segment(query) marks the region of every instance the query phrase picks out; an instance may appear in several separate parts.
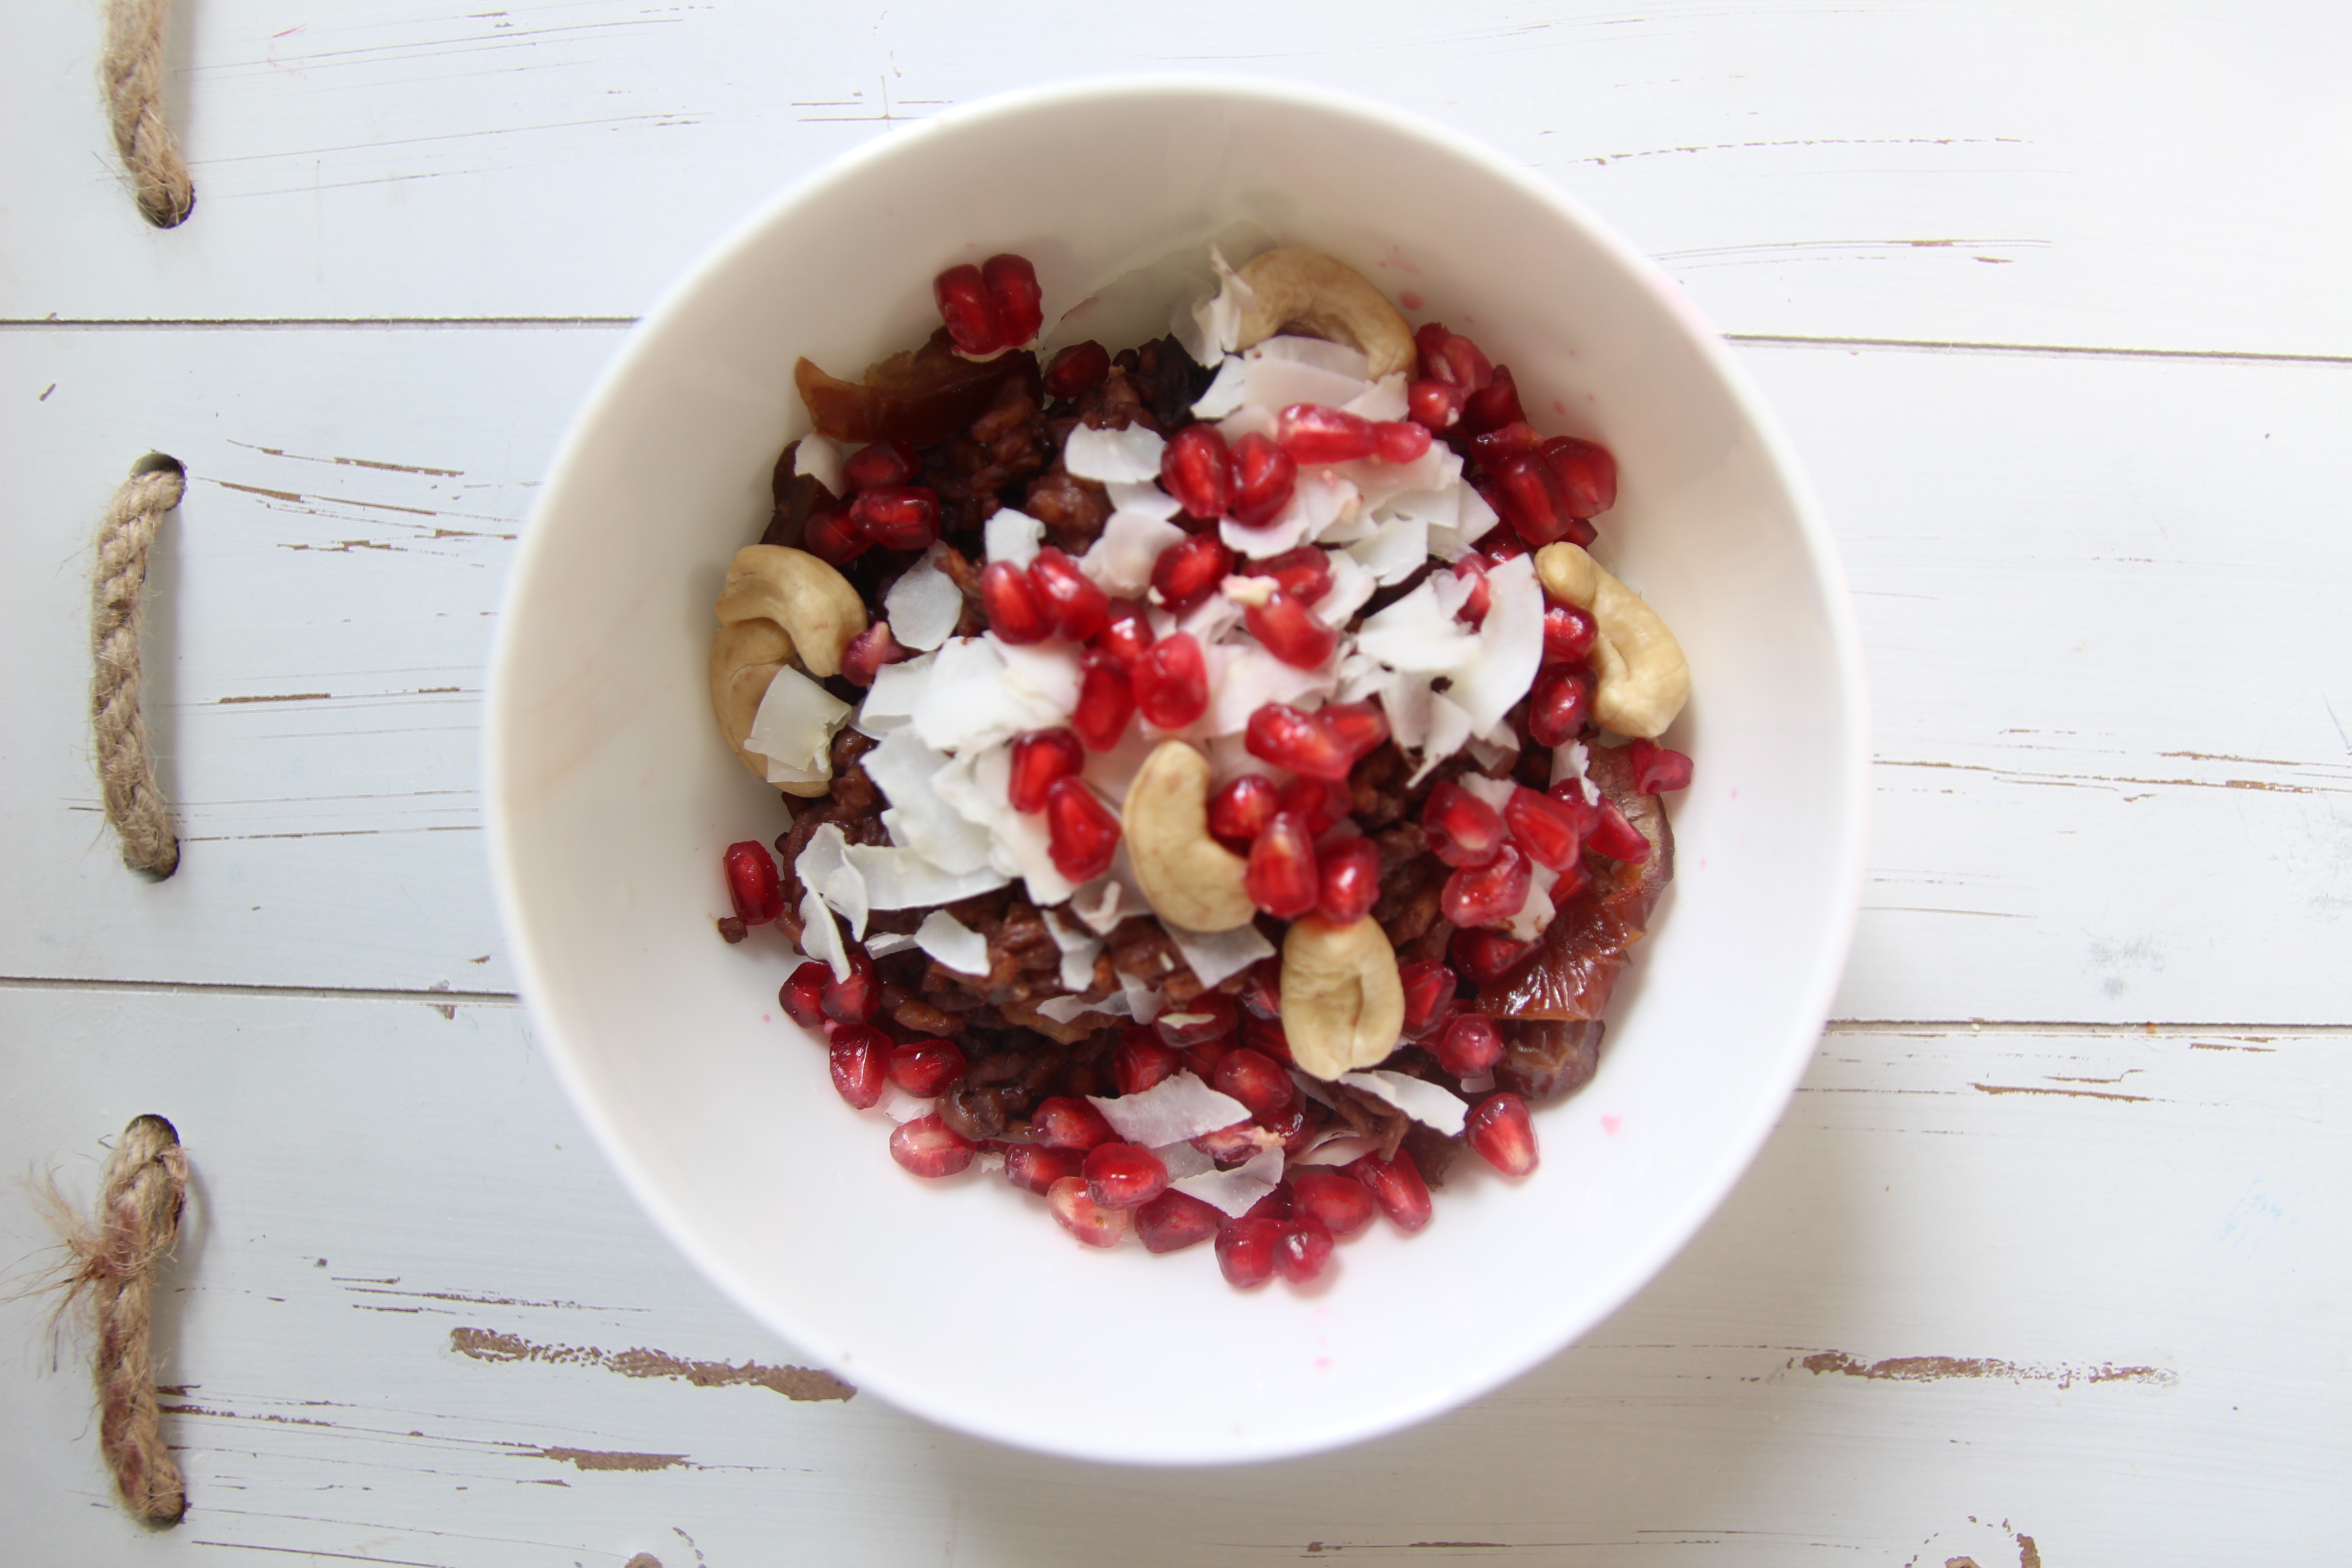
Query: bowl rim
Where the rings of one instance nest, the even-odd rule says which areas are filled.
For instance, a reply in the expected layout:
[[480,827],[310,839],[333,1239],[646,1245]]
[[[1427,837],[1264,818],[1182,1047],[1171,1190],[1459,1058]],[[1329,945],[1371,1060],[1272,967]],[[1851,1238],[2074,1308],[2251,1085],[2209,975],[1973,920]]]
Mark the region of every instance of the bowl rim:
[[1479,1398],[1549,1360],[1621,1310],[1683,1250],[1736,1187],[1780,1120],[1813,1055],[1844,972],[1858,919],[1870,824],[1871,723],[1860,637],[1840,554],[1802,464],[1774,416],[1720,334],[1665,272],[1571,194],[1475,138],[1419,112],[1347,90],[1276,77],[1180,71],[1091,75],[1005,90],[873,137],[778,187],[706,247],[632,325],[573,411],[548,462],[504,587],[488,668],[482,743],[486,844],[495,902],[523,1004],[570,1103],[627,1190],[672,1246],[754,1321],[819,1360],[835,1361],[838,1348],[783,1322],[728,1262],[702,1245],[608,1116],[548,1002],[547,967],[525,912],[515,829],[504,806],[511,780],[500,742],[511,728],[519,599],[549,546],[544,524],[596,416],[707,283],[792,209],[820,191],[860,177],[870,165],[969,127],[1086,101],[1152,95],[1250,100],[1374,123],[1469,163],[1561,217],[1663,306],[1748,426],[1787,492],[1811,584],[1822,605],[1844,750],[1831,775],[1842,798],[1825,886],[1844,888],[1810,973],[1789,992],[1811,1023],[1776,1042],[1778,1088],[1738,1118],[1675,1225],[1662,1225],[1617,1271],[1623,1283],[1601,1310],[1477,1377],[1386,1406],[1377,1417],[1332,1431],[1310,1426],[1211,1451],[1157,1451],[1146,1444],[1115,1455],[949,1407],[859,1358],[859,1384],[898,1408],[965,1434],[1066,1458],[1124,1464],[1202,1467],[1306,1456],[1386,1436]]

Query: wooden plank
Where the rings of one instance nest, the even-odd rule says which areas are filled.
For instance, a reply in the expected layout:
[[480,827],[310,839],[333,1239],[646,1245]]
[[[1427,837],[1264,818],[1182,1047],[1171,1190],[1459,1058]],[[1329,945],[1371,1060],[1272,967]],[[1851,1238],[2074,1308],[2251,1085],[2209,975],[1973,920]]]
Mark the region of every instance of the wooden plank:
[[[806,1359],[746,1321],[686,1270],[624,1196],[561,1100],[518,1009],[0,986],[0,1146],[87,1195],[100,1135],[151,1110],[175,1119],[196,1163],[194,1216],[173,1276],[163,1364],[194,1509],[178,1530],[134,1542],[144,1562],[267,1562],[295,1552],[427,1564],[697,1563],[1097,1562],[1107,1540],[1139,1564],[1360,1557],[1559,1563],[2032,1563],[2109,1561],[2320,1562],[2352,1521],[2339,1478],[2352,1453],[2352,1375],[2339,1356],[2352,1231],[2338,1204],[2352,1162],[2327,1113],[2352,1088],[2344,1031],[1846,1027],[1832,1031],[1774,1142],[1724,1209],[1653,1286],[1582,1344],[1488,1399],[1417,1430],[1333,1456],[1220,1471],[1117,1471],[1045,1460],[968,1440],[782,1372]],[[0,1305],[24,1366],[0,1439],[26,1561],[122,1561],[139,1535],[105,1500],[79,1377],[36,1373],[39,1303]],[[29,1260],[43,1236],[25,1204],[0,1206],[0,1250]],[[719,1367],[772,1369],[769,1381],[722,1382]]]
[[1473,133],[1591,203],[1664,264],[1731,332],[2352,355],[2352,309],[2337,284],[2352,208],[2317,198],[2352,157],[2352,120],[2338,89],[2352,52],[2352,16],[2276,1],[2131,17],[2091,3],[1798,8],[1755,0],[1673,0],[1630,14],[1597,5],[1276,6],[1203,0],[1181,22],[1118,7],[1057,12],[1043,26],[946,0],[823,8],[550,0],[465,15],[424,0],[384,0],[319,13],[273,0],[219,0],[191,11],[171,92],[201,193],[195,218],[169,236],[145,229],[121,192],[90,81],[100,23],[89,8],[30,9],[1,68],[22,122],[45,128],[38,153],[9,161],[9,210],[39,215],[0,267],[0,314],[19,319],[634,314],[704,245],[770,191],[890,127],[1013,87],[1088,72],[1206,69],[1295,78],[1383,98]]

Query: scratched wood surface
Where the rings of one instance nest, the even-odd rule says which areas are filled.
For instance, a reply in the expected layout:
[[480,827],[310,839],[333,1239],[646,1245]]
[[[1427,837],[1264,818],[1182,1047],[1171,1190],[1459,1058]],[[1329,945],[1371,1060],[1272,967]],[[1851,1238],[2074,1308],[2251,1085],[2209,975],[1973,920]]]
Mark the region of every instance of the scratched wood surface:
[[[162,1348],[193,1512],[163,1535],[130,1527],[108,1501],[83,1382],[54,1358],[39,1300],[1,1304],[0,1511],[22,1562],[347,1560],[438,1564],[1182,1563],[1355,1557],[1607,1564],[2317,1563],[2352,1527],[2347,1092],[2352,1086],[2352,510],[2339,476],[2352,407],[2347,16],[2309,5],[1307,5],[1078,15],[1035,6],[539,4],[474,14],[412,0],[329,7],[214,0],[182,10],[170,88],[201,191],[195,220],[164,236],[137,223],[110,165],[90,83],[97,8],[16,3],[0,68],[11,118],[0,229],[1,658],[16,679],[0,736],[0,1163],[87,1195],[103,1136],[146,1110],[179,1122],[199,1173]],[[1046,1461],[936,1431],[835,1382],[691,1275],[622,1193],[562,1100],[518,1005],[482,870],[477,773],[481,668],[505,568],[546,453],[631,315],[716,231],[772,186],[941,103],[1081,69],[1208,68],[1289,75],[1375,92],[1482,135],[1591,203],[1659,258],[1728,333],[1807,459],[1843,552],[1869,658],[1878,763],[1870,871],[1853,958],[1816,1063],[1753,1173],[1661,1279],[1577,1347],[1494,1396],[1421,1429],[1334,1456],[1244,1469],[1139,1473]],[[122,874],[97,818],[81,709],[88,531],[127,462],[150,445],[181,456],[194,481],[158,559],[151,705],[189,836],[188,870],[158,889]],[[0,1203],[0,1271],[29,1280],[46,1236],[26,1202]]]

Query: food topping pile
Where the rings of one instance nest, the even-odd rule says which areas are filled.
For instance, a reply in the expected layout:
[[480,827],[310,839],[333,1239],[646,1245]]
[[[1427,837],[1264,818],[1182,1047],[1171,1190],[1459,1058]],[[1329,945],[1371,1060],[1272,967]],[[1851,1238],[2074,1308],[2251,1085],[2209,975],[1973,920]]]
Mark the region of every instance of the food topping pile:
[[1409,1232],[1431,1218],[1430,1187],[1465,1145],[1510,1177],[1538,1163],[1529,1106],[1572,1093],[1595,1071],[1608,996],[1672,871],[1672,837],[1658,796],[1689,783],[1690,758],[1657,743],[1688,696],[1683,652],[1660,616],[1587,552],[1617,493],[1615,459],[1596,442],[1533,428],[1509,369],[1433,321],[1414,330],[1369,279],[1325,254],[1288,247],[1233,268],[1213,251],[1216,289],[1177,311],[1170,335],[1114,354],[1090,341],[1038,359],[1044,298],[1030,263],[1008,254],[938,276],[939,331],[849,382],[801,360],[795,380],[814,426],[776,465],[772,522],[728,570],[709,671],[715,715],[740,762],[799,806],[774,849],[751,839],[726,850],[729,942],[772,923],[805,956],[781,988],[784,1012],[827,1039],[833,1085],[850,1105],[888,1113],[897,1163],[920,1177],[999,1168],[1084,1243],[1170,1251],[1208,1240],[1233,1285],[1311,1279],[1380,1212]]

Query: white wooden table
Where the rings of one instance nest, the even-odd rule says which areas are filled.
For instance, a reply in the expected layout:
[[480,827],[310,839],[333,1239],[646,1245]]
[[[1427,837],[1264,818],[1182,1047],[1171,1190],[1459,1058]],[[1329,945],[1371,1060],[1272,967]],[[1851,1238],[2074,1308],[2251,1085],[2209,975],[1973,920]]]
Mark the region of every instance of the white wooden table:
[[[150,1110],[178,1123],[198,1171],[161,1345],[191,1513],[151,1534],[113,1508],[76,1364],[53,1367],[39,1300],[0,1306],[0,1510],[12,1563],[357,1561],[403,1564],[1216,1563],[1297,1559],[1659,1565],[2322,1563],[2352,1552],[2352,639],[2342,608],[2352,576],[2352,14],[2321,4],[1794,5],[1785,0],[1113,6],[520,1],[480,13],[415,0],[184,3],[170,89],[200,195],[185,228],[147,229],[120,185],[91,82],[100,5],[10,3],[0,240],[0,658],[10,689],[0,735],[0,1165],[89,1193],[104,1138]],[[1590,202],[1661,260],[1733,340],[1806,457],[1845,556],[1871,662],[1879,792],[1860,938],[1815,1066],[1755,1170],[1684,1256],[1588,1341],[1492,1397],[1412,1432],[1318,1458],[1220,1471],[1132,1472],[1045,1460],[946,1434],[831,1384],[700,1282],[624,1195],[559,1093],[519,1004],[484,875],[477,762],[483,663],[506,563],[551,444],[631,317],[705,241],[773,185],[936,106],[1066,73],[1138,68],[1272,72],[1370,91],[1479,134]],[[98,814],[84,710],[88,539],[110,489],[151,446],[183,458],[193,481],[156,562],[148,701],[188,837],[183,871],[159,887],[124,872]],[[0,1266],[25,1279],[47,1234],[20,1193],[0,1203]]]

